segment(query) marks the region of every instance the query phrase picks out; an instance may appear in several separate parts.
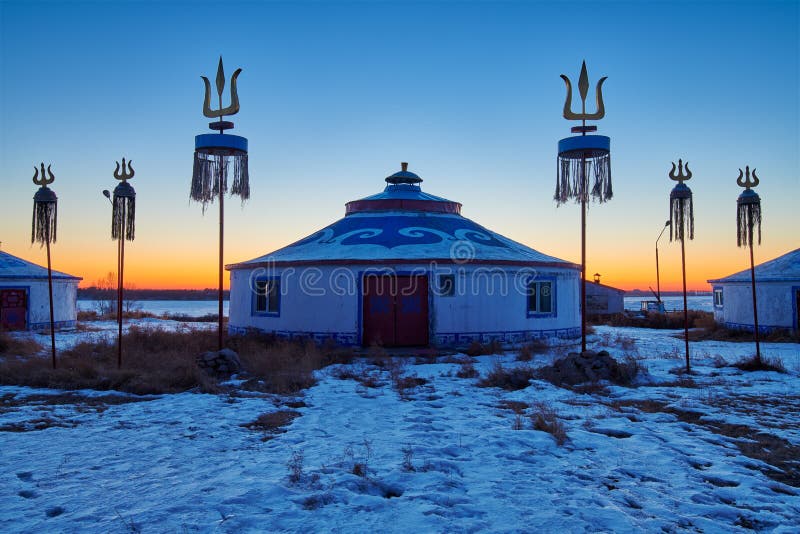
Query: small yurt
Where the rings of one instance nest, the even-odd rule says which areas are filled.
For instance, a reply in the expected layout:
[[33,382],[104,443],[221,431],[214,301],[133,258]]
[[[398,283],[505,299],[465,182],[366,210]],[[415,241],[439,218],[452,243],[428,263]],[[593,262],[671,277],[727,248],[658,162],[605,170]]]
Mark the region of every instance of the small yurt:
[[465,346],[474,341],[516,343],[535,338],[570,337],[580,336],[579,266],[540,252],[498,234],[462,216],[460,203],[423,192],[419,176],[407,170],[405,162],[400,171],[387,178],[383,192],[345,204],[345,217],[311,235],[271,253],[227,267],[231,276],[229,332],[242,333],[252,329],[291,338],[306,337],[321,341],[331,339],[341,344],[369,346]]
[[[775,330],[797,330],[800,319],[800,248],[756,266],[755,270],[759,331],[768,332]],[[717,322],[729,328],[753,331],[754,326],[751,281],[751,270],[747,269],[721,279],[707,280],[713,287],[714,316]]]
[[[48,273],[46,268],[27,261],[0,250],[0,328],[7,330],[41,330],[50,328]],[[53,289],[54,319],[56,328],[74,328],[77,317],[77,289],[81,278],[60,272],[52,271]]]

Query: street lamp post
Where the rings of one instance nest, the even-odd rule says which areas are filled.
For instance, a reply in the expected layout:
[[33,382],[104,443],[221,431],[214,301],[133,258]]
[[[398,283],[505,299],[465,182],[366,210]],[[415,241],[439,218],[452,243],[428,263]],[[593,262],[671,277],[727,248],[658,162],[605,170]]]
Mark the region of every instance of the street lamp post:
[[661,306],[660,281],[659,260],[658,243],[664,232],[666,228],[670,226],[670,222],[668,219],[658,236],[655,242],[656,273],[657,277],[657,288],[656,295],[657,301]]

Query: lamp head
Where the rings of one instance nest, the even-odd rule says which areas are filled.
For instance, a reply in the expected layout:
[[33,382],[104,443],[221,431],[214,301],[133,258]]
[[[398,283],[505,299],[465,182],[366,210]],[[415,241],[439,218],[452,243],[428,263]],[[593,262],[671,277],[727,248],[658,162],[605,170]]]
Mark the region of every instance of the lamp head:
[[102,193],[104,196],[110,200],[111,198],[111,196],[109,190],[103,190]]

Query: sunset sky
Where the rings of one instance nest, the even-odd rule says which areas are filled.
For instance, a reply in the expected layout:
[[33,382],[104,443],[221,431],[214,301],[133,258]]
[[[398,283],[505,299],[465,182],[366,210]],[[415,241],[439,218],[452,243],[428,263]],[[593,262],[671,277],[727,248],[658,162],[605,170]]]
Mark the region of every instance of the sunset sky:
[[[762,246],[755,251],[760,262],[800,247],[800,110],[798,2],[342,2],[2,2],[0,6],[0,236],[2,250],[44,264],[44,250],[30,244],[34,164],[52,164],[59,201],[59,237],[53,248],[54,267],[82,277],[86,286],[116,268],[116,248],[110,237],[111,207],[100,191],[113,188],[115,161],[127,156],[135,162],[137,239],[126,248],[126,280],[140,288],[200,288],[216,286],[217,224],[216,204],[203,216],[200,205],[188,201],[195,135],[207,132],[201,75],[214,78],[219,55],[223,56],[228,77],[238,67],[241,113],[231,118],[250,143],[251,200],[242,207],[235,198],[226,203],[226,264],[254,258],[304,237],[343,216],[345,202],[378,192],[403,160],[424,179],[423,191],[462,202],[465,217],[547,254],[580,262],[580,206],[553,202],[558,139],[569,135],[572,124],[561,117],[565,94],[562,72],[576,83],[582,59],[587,61],[591,86],[589,112],[594,110],[594,83],[603,75],[606,117],[597,123],[600,134],[611,136],[614,199],[589,210],[587,273],[602,272],[604,283],[626,289],[655,287],[654,241],[668,217],[669,163],[681,158],[690,162],[695,205],[695,240],[687,243],[687,272],[691,289],[709,289],[705,281],[749,267],[747,252],[736,247],[735,214],[738,168],[757,167],[764,214]],[[680,289],[680,247],[666,236],[660,242],[662,289]]]

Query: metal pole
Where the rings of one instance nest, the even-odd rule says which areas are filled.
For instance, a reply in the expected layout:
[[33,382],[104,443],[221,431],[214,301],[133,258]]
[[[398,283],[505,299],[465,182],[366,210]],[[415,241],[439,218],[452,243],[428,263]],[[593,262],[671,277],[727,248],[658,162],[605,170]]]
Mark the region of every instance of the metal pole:
[[50,322],[51,349],[52,359],[52,365],[53,369],[56,369],[56,351],[54,329],[54,320],[53,297],[52,274],[51,263],[50,244],[49,225],[46,232],[47,233],[46,244],[47,255],[48,275],[49,302]]
[[657,298],[658,302],[661,302],[660,291],[660,285],[659,264],[658,247],[656,242],[655,252],[656,260],[657,282]]
[[122,358],[122,342],[123,305],[124,277],[124,232],[126,225],[126,206],[123,201],[122,210],[122,217],[120,222],[121,228],[119,229],[118,266],[118,368],[121,368]]
[[686,278],[685,259],[685,236],[682,232],[681,238],[682,266],[683,288],[684,318],[684,331],[685,344],[686,366],[686,372],[690,373],[689,346],[688,319],[687,298]]
[[585,155],[582,159],[581,174],[582,185],[581,198],[581,285],[581,318],[582,352],[586,352],[586,259],[586,181]]
[[758,320],[756,290],[756,283],[754,267],[754,262],[752,238],[752,228],[750,228],[749,245],[750,252],[751,274],[752,297],[754,317],[754,335],[756,346],[756,359],[759,366],[761,366],[760,342]]
[[220,208],[219,215],[219,262],[218,285],[218,350],[223,350],[223,262],[224,228],[224,190],[223,186],[225,182],[225,178],[224,156],[218,156],[220,165],[220,183],[219,192],[220,196],[219,203]]

